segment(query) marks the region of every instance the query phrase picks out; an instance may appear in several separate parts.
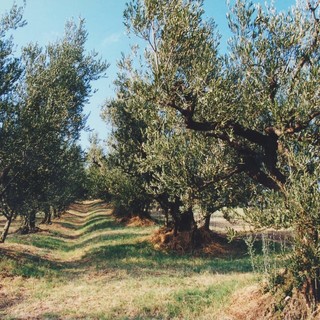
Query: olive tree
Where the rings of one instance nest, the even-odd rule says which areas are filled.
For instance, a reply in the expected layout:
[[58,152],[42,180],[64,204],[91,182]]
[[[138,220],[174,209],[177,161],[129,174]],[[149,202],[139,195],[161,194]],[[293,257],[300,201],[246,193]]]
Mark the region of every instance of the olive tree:
[[[24,199],[24,204],[28,206],[25,217],[32,217],[44,205],[48,208],[50,201],[48,194],[50,187],[54,188],[53,180],[67,183],[66,177],[61,178],[58,174],[67,174],[63,168],[72,158],[75,150],[74,145],[79,138],[80,131],[85,128],[85,117],[83,113],[83,108],[91,93],[91,81],[99,78],[100,74],[106,69],[106,64],[97,58],[97,53],[85,54],[85,43],[88,36],[84,26],[84,21],[80,20],[78,25],[71,21],[66,24],[65,34],[63,38],[43,49],[35,45],[30,45],[24,49],[23,56],[26,68],[25,81],[21,87],[21,101],[19,105],[19,125],[25,137],[22,143],[23,148],[29,163],[23,161],[21,170],[25,173],[25,182],[28,187],[23,187],[33,194]],[[61,187],[52,189],[57,192],[65,190]],[[28,225],[23,227],[28,229],[30,221],[26,220]],[[29,227],[34,229],[34,224]],[[78,156],[77,161],[82,158]]]
[[[181,117],[171,110],[166,109],[154,102],[154,98],[157,94],[152,83],[152,76],[148,75],[142,78],[130,57],[124,57],[119,64],[120,70],[119,76],[116,82],[118,90],[116,99],[106,104],[104,111],[104,117],[112,122],[114,130],[112,134],[114,155],[112,155],[114,162],[123,172],[123,178],[127,181],[133,179],[136,190],[136,197],[144,193],[159,204],[166,216],[166,224],[169,225],[169,217],[173,225],[175,233],[182,231],[193,231],[199,228],[195,218],[194,211],[201,211],[207,230],[209,226],[211,214],[226,206],[233,206],[243,204],[247,198],[241,189],[236,187],[235,178],[240,171],[236,168],[231,154],[235,155],[231,149],[218,142],[214,148],[210,144],[210,138],[205,138],[199,133],[186,130]],[[131,198],[126,195],[126,199]]]
[[130,102],[123,100],[132,96],[127,91],[131,88],[122,84],[119,78],[119,90],[117,99],[108,102],[105,106],[103,112],[104,119],[112,123],[113,129],[109,143],[109,147],[110,151],[108,155],[107,165],[108,177],[108,190],[112,198],[117,212],[122,215],[127,215],[128,217],[137,216],[141,218],[150,218],[149,211],[153,198],[148,193],[145,187],[145,183],[150,179],[148,173],[143,173],[139,171],[140,159],[144,157],[143,143],[145,142],[147,124],[145,120],[137,117],[128,109]]
[[85,128],[86,117],[83,113],[83,108],[92,92],[91,82],[99,78],[107,67],[106,63],[97,57],[96,53],[86,53],[85,46],[87,35],[83,19],[78,24],[72,21],[67,23],[64,36],[55,42],[42,48],[35,44],[30,44],[23,49],[21,61],[24,71],[16,87],[14,105],[5,115],[4,129],[3,134],[6,134],[6,148],[1,159],[9,168],[6,179],[12,182],[3,195],[5,203],[4,207],[19,214],[23,217],[22,232],[27,232],[35,230],[36,215],[39,211],[49,212],[51,205],[61,208],[69,204],[79,192],[80,172],[84,172],[84,162],[81,150],[76,146],[81,130]]
[[7,220],[5,225],[4,232],[0,239],[0,242],[3,242],[6,236],[14,214],[13,209],[8,206],[9,195],[13,183],[17,177],[16,173],[12,174],[12,165],[11,160],[15,158],[14,152],[15,150],[14,144],[15,140],[14,119],[14,111],[16,107],[16,102],[17,94],[16,89],[22,77],[23,70],[21,64],[21,59],[14,56],[14,45],[11,33],[14,29],[25,26],[25,22],[23,19],[23,8],[15,5],[6,14],[1,17],[0,22],[0,212]]
[[[300,258],[295,260],[289,269],[299,275],[304,286],[310,288],[305,292],[310,300],[318,301],[320,297],[319,282],[318,244],[319,212],[316,202],[319,197],[319,183],[315,173],[307,167],[317,167],[319,157],[314,151],[319,144],[319,73],[320,69],[319,56],[320,47],[319,2],[315,1],[302,2],[285,12],[279,12],[271,5],[264,7],[245,1],[237,0],[230,9],[229,25],[233,34],[227,55],[218,54],[218,37],[213,23],[204,19],[203,1],[185,0],[158,1],[152,0],[134,0],[129,3],[125,15],[125,22],[129,31],[145,41],[145,65],[140,71],[142,79],[146,79],[150,88],[149,102],[161,109],[170,110],[181,117],[187,129],[199,132],[212,139],[212,147],[220,141],[235,153],[234,169],[246,175],[263,190],[262,196],[272,193],[283,203],[282,211],[276,210],[281,218],[275,220],[271,213],[272,226],[287,226],[291,220],[295,239],[294,256]],[[271,225],[269,219],[265,220],[256,212],[260,225]],[[306,189],[307,184],[299,187],[298,179],[308,181],[313,185]],[[308,159],[302,162],[303,170],[297,169],[301,154]],[[310,223],[305,223],[306,211],[312,212]],[[295,200],[288,195],[303,193],[293,206]],[[274,210],[278,202],[269,201],[271,207],[267,212]]]

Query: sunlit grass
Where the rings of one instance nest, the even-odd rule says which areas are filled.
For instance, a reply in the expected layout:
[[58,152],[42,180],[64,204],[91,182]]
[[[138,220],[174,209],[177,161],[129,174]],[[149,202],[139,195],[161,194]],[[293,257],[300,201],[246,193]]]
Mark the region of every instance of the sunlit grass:
[[7,245],[3,246],[5,254],[0,257],[0,275],[4,275],[0,292],[6,291],[7,307],[0,312],[0,319],[22,318],[27,315],[39,319],[219,319],[217,315],[227,305],[230,298],[236,290],[257,281],[256,275],[252,274],[250,258],[245,254],[234,257],[217,258],[175,254],[155,250],[147,238],[157,227],[125,227],[114,220],[108,208],[103,210],[96,205],[89,213],[73,211],[57,221],[44,232],[23,236],[10,234]]

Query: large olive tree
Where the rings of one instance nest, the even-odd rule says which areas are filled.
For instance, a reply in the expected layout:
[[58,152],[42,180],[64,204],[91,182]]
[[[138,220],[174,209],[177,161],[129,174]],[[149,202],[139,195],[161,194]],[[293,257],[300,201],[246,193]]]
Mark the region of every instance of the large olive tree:
[[[155,102],[154,98],[158,94],[152,82],[153,77],[148,74],[143,78],[130,57],[124,57],[119,64],[120,70],[117,82],[117,98],[107,103],[104,110],[104,116],[113,124],[112,141],[112,148],[114,152],[110,157],[115,159],[114,163],[123,173],[124,180],[128,182],[133,179],[136,191],[132,196],[137,198],[129,202],[133,205],[142,200],[141,195],[145,195],[144,200],[151,198],[159,204],[165,214],[167,225],[172,224],[176,235],[179,231],[195,231],[199,225],[195,218],[195,210],[198,218],[206,221],[205,226],[209,228],[211,214],[226,206],[242,205],[248,199],[247,194],[241,189],[236,181],[241,170],[235,169],[235,155],[232,149],[222,143],[218,143],[212,148],[211,138],[203,138],[202,134],[186,129],[181,117],[173,110],[167,109]],[[125,198],[129,199],[126,192]]]
[[[319,197],[319,182],[317,174],[319,165],[320,109],[319,105],[320,39],[319,1],[302,2],[286,12],[277,12],[271,5],[267,8],[245,1],[237,0],[230,10],[229,23],[233,35],[226,55],[219,54],[214,23],[204,20],[203,1],[190,0],[146,1],[135,0],[130,2],[125,13],[125,21],[129,31],[143,39],[145,44],[145,65],[141,68],[139,77],[149,85],[149,103],[173,112],[183,120],[186,128],[203,133],[207,137],[211,137],[213,147],[219,141],[235,153],[237,161],[233,163],[235,171],[244,173],[264,191],[261,196],[271,198],[267,202],[270,206],[266,208],[256,201],[257,208],[265,210],[266,216],[256,211],[255,219],[261,225],[278,227],[292,225],[295,239],[294,257],[291,269],[295,273],[298,287],[304,286],[306,294],[310,300],[318,301],[320,297],[319,282],[319,212],[317,204]],[[276,210],[280,216],[277,220],[273,214]],[[303,193],[298,199],[291,196]],[[279,200],[283,205],[279,212]],[[305,160],[299,165],[301,157]]]

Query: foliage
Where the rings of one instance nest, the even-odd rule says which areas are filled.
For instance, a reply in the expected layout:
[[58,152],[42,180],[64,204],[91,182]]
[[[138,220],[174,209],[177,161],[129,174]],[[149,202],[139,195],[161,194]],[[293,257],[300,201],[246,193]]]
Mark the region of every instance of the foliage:
[[86,168],[85,181],[86,197],[93,199],[103,199],[107,201],[111,199],[108,191],[106,175],[105,155],[101,146],[100,145],[100,141],[97,135],[94,134],[90,136],[90,146],[88,151],[86,155]]
[[[140,191],[153,200],[157,201],[167,216],[170,215],[176,231],[190,230],[197,227],[193,212],[196,208],[200,208],[204,219],[225,206],[238,206],[246,203],[250,190],[244,193],[234,177],[238,170],[234,168],[233,152],[222,144],[217,144],[213,149],[209,138],[204,139],[202,135],[194,132],[186,131],[180,117],[174,112],[164,109],[152,100],[157,94],[151,84],[152,76],[147,75],[143,78],[139,75],[139,71],[133,67],[133,60],[129,57],[124,57],[119,64],[120,72],[116,82],[118,89],[116,99],[107,103],[104,109],[104,118],[112,123],[113,129],[111,144],[113,152],[110,156],[111,164],[117,167],[128,180],[133,179],[139,197]],[[228,155],[228,160],[223,163],[221,159]],[[246,178],[242,176],[242,181]]]
[[[291,151],[288,156],[290,163],[290,171],[287,184],[282,187],[281,192],[268,191],[254,199],[255,206],[246,210],[246,215],[249,220],[257,225],[261,225],[277,229],[285,227],[293,229],[294,243],[295,248],[290,257],[290,271],[294,275],[293,279],[295,287],[303,287],[307,294],[313,296],[317,296],[316,289],[318,285],[319,277],[318,271],[320,267],[319,256],[319,238],[318,234],[319,224],[319,179],[320,167],[318,155],[318,148],[312,149],[304,149],[301,145],[299,151]],[[305,288],[307,282],[309,288]]]
[[[259,208],[263,202],[263,211],[252,210],[251,220],[260,226],[293,227],[294,239],[294,263],[289,268],[304,285],[304,292],[309,300],[319,300],[318,279],[319,275],[318,250],[319,209],[317,204],[319,196],[318,164],[319,128],[319,38],[320,31],[319,18],[319,3],[308,1],[307,6],[301,3],[286,12],[277,12],[272,5],[263,6],[239,0],[230,8],[229,25],[234,35],[229,44],[229,51],[225,56],[218,53],[218,36],[212,21],[205,21],[202,1],[190,0],[157,1],[153,0],[134,0],[129,3],[125,12],[125,21],[128,31],[144,40],[145,46],[144,67],[134,72],[123,83],[128,89],[123,97],[128,109],[132,106],[130,94],[137,96],[135,106],[145,120],[152,114],[163,114],[169,124],[175,124],[160,140],[175,139],[186,128],[204,135],[203,142],[207,139],[212,150],[221,144],[226,151],[218,161],[221,166],[226,165],[230,172],[241,173],[249,178],[257,186],[252,190],[261,201],[252,200],[251,205]],[[182,156],[180,169],[175,165],[170,173],[175,172],[170,184],[179,183],[178,175],[190,188],[190,182],[181,170],[192,167],[184,164]],[[184,145],[180,142],[167,148],[161,146],[159,150],[175,152]],[[161,151],[153,158],[163,164],[165,157]],[[159,145],[157,138],[149,154]],[[151,128],[160,124],[156,122],[148,124]],[[174,166],[173,156],[168,164]],[[168,168],[156,174],[163,174]],[[234,181],[226,179],[233,186]]]
[[[9,56],[3,65],[5,75],[11,83],[10,91],[3,94],[4,99],[1,105],[0,151],[1,161],[0,168],[2,173],[1,211],[5,213],[10,225],[13,215],[21,214],[25,220],[21,232],[28,232],[35,229],[35,219],[37,211],[44,211],[49,218],[52,206],[59,211],[83,194],[84,161],[81,149],[76,145],[81,130],[85,129],[86,118],[83,113],[83,108],[92,91],[91,86],[92,81],[98,79],[107,67],[106,63],[97,58],[97,53],[86,54],[85,49],[87,34],[84,25],[84,21],[80,20],[78,25],[74,21],[67,22],[63,38],[42,48],[35,44],[30,44],[23,49],[22,56],[18,59],[12,57],[12,51],[6,50],[3,45],[1,57]],[[4,21],[13,26],[21,25],[21,11],[14,6],[10,14]],[[11,39],[5,42],[9,50],[13,45]],[[8,19],[13,20],[10,24]]]
[[120,155],[116,153],[110,154],[106,157],[103,153],[102,148],[98,145],[98,141],[97,137],[93,137],[87,159],[88,165],[87,172],[87,190],[92,198],[99,198],[110,201],[114,207],[114,212],[117,216],[132,218],[130,217],[137,216],[144,217],[149,216],[147,212],[150,205],[151,199],[146,193],[142,186],[143,181],[139,180],[139,176],[134,176],[127,173],[124,168],[128,163],[128,161],[124,162]]

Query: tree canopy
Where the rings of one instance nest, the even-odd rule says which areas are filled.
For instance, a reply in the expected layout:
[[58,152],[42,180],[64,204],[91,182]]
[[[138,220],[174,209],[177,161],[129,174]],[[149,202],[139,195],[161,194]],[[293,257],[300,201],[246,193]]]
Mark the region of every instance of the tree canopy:
[[246,206],[247,219],[257,226],[279,228],[292,226],[295,244],[290,272],[294,272],[297,288],[303,283],[307,288],[304,294],[318,301],[319,245],[318,233],[319,225],[319,132],[320,117],[319,100],[319,29],[319,2],[313,1],[302,2],[284,12],[278,12],[271,4],[266,6],[238,0],[230,7],[229,26],[233,34],[227,54],[219,52],[219,34],[213,21],[204,19],[203,1],[187,0],[158,1],[152,0],[132,0],[127,6],[124,17],[128,32],[142,40],[142,47],[135,47],[131,57],[122,57],[117,83],[117,98],[106,106],[107,113],[114,123],[113,143],[116,156],[121,158],[120,168],[130,175],[142,179],[144,191],[158,201],[164,210],[171,213],[176,229],[185,230],[180,223],[189,215],[187,230],[196,226],[191,212],[198,206],[202,206],[207,215],[211,210],[225,206]]
[[[99,78],[107,68],[107,64],[97,57],[96,53],[87,54],[85,48],[87,36],[83,19],[78,24],[70,20],[66,25],[64,36],[59,40],[42,48],[35,44],[30,44],[22,49],[21,57],[13,52],[13,40],[11,36],[7,36],[8,30],[23,26],[22,13],[23,9],[14,6],[8,14],[1,20],[1,75],[2,79],[0,113],[0,134],[1,210],[8,220],[9,226],[13,215],[21,214],[24,218],[24,224],[21,229],[22,233],[35,230],[35,216],[37,212],[44,211],[47,215],[53,206],[60,210],[73,201],[83,193],[82,186],[84,171],[84,158],[83,153],[77,145],[80,133],[85,127],[86,117],[83,113],[83,108],[92,91],[91,82]],[[2,241],[5,237],[5,231]]]

